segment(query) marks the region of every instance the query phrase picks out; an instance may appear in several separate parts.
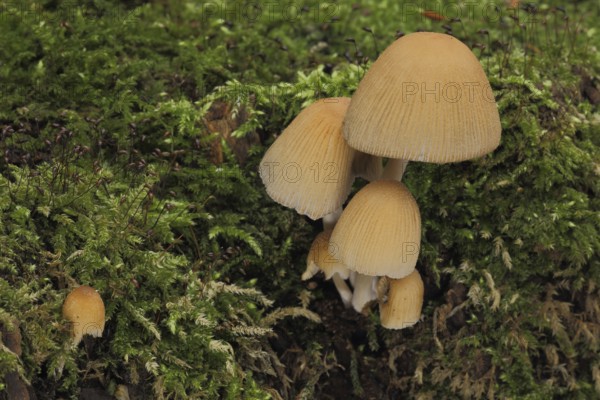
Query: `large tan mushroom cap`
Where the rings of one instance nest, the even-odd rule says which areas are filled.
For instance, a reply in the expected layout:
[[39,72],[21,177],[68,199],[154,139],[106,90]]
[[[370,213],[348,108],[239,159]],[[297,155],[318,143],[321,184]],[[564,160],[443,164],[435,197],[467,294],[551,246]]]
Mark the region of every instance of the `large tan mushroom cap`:
[[77,345],[82,339],[83,335],[90,335],[94,337],[100,337],[103,333],[105,322],[105,308],[102,299],[96,290],[88,286],[79,286],[70,293],[65,300],[62,310],[64,318],[68,320],[72,323],[72,331],[74,344]]
[[355,150],[348,146],[342,135],[342,124],[350,99],[346,98],[328,98],[314,103],[302,111],[281,134],[267,151],[260,165],[260,175],[270,197],[277,202],[313,219],[318,219],[340,208],[349,194],[354,177],[351,169]]
[[332,233],[330,243],[338,248],[338,257],[340,261],[350,269],[366,275],[375,276],[385,275],[394,278],[401,278],[411,273],[414,269],[417,261],[421,236],[421,221],[417,203],[404,184],[393,180],[378,180],[367,185],[355,195],[343,212]]
[[411,274],[404,278],[400,279],[389,279],[389,289],[387,301],[379,304],[381,322],[383,327],[390,329],[401,329],[412,326],[418,322],[420,318],[423,303],[424,289],[424,284],[418,271],[414,270]]
[[349,275],[349,271],[344,265],[340,263],[336,256],[337,250],[336,246],[330,244],[331,230],[321,232],[317,235],[312,244],[307,257],[307,267],[305,272],[302,276],[303,280],[309,279],[313,276],[320,270],[325,274],[326,279],[330,279],[336,272],[342,279],[348,279]]
[[449,35],[429,32],[419,32],[402,37],[389,46],[373,64],[361,82],[352,98],[344,124],[344,135],[350,146],[362,152],[390,158],[441,163],[461,161],[479,157],[492,151],[499,145],[501,129],[499,114],[489,82],[479,62],[470,49],[457,39]]

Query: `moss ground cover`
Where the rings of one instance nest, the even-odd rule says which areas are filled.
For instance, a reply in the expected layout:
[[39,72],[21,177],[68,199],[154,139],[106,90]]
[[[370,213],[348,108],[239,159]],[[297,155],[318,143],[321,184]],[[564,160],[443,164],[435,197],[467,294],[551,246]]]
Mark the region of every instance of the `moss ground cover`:
[[[591,399],[600,397],[600,199],[600,105],[599,5],[594,0],[567,4],[551,1],[508,8],[507,3],[371,2],[362,3],[301,1],[292,3],[161,1],[25,1],[0,3],[0,322],[4,347],[0,353],[0,386],[4,392],[12,372],[40,399],[87,398],[93,395],[120,396],[126,390],[132,399],[165,398],[247,399],[330,398],[558,398]],[[404,179],[422,209],[423,233],[419,268],[426,285],[423,320],[412,329],[396,332],[381,328],[375,314],[359,315],[343,308],[331,284],[318,279],[301,283],[306,253],[321,224],[299,216],[268,199],[258,176],[258,164],[268,145],[302,108],[321,97],[351,96],[372,59],[399,35],[418,30],[450,32],[472,47],[487,72],[499,106],[503,130],[500,148],[480,160],[447,166],[410,163]],[[96,287],[105,301],[107,321],[103,337],[69,348],[69,325],[61,316],[62,303],[71,289],[78,284]],[[8,337],[18,328],[23,353],[8,350]]]

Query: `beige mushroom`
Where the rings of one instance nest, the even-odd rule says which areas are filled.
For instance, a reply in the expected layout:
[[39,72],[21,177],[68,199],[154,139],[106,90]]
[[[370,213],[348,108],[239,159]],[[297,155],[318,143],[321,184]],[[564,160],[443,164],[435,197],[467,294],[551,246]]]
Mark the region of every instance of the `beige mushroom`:
[[383,175],[384,179],[401,179],[408,160],[438,163],[456,162],[480,157],[494,150],[499,145],[501,130],[499,114],[489,82],[481,65],[470,49],[460,41],[452,36],[440,33],[418,32],[404,36],[392,43],[373,64],[362,80],[353,96],[345,117],[343,131],[348,144],[361,152],[390,158]]
[[66,298],[62,309],[63,317],[71,322],[72,326],[73,344],[76,345],[81,341],[84,335],[90,335],[94,337],[101,337],[104,329],[105,321],[105,308],[102,299],[96,290],[88,286],[79,286],[72,291]]
[[352,271],[371,276],[388,276],[394,278],[401,278],[411,273],[414,269],[418,258],[421,233],[419,210],[415,200],[404,184],[393,180],[378,180],[367,185],[357,193],[349,203],[333,230],[330,241],[337,247],[339,260]]
[[380,316],[382,326],[389,329],[403,329],[414,325],[419,321],[423,304],[424,286],[422,279],[418,271],[414,270],[411,274],[401,279],[393,279],[383,278],[389,284],[387,295],[379,302]]
[[311,278],[316,274],[322,270],[327,280],[332,279],[341,298],[347,308],[351,303],[353,294],[345,281],[349,276],[349,270],[342,264],[338,260],[335,255],[336,251],[330,244],[331,230],[327,230],[318,234],[312,244],[307,257],[307,267],[302,276],[302,280],[306,280]]
[[347,145],[341,133],[342,123],[347,108],[350,102],[350,98],[331,98],[317,101],[302,111],[273,143],[264,156],[260,164],[260,176],[270,197],[277,202],[313,219],[317,219],[334,212],[340,208],[349,194],[354,178],[351,168],[356,151]]
[[401,278],[411,273],[414,269],[418,258],[421,232],[420,225],[420,214],[416,202],[404,184],[394,180],[378,180],[367,185],[357,193],[347,206],[332,232],[330,243],[336,247],[339,261],[352,272],[350,277],[354,288],[352,302],[354,309],[360,313],[376,296],[375,288],[378,276],[387,276],[395,278]]

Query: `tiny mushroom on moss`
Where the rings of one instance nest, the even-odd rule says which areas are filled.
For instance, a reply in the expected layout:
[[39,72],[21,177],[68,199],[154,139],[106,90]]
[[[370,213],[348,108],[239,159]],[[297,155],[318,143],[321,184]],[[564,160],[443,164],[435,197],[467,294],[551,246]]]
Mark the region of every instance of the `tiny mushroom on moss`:
[[84,335],[90,335],[94,337],[101,337],[104,329],[105,321],[105,308],[101,297],[97,291],[91,287],[83,285],[76,288],[66,297],[62,309],[63,317],[71,322],[72,327],[73,345],[77,345],[82,339]]

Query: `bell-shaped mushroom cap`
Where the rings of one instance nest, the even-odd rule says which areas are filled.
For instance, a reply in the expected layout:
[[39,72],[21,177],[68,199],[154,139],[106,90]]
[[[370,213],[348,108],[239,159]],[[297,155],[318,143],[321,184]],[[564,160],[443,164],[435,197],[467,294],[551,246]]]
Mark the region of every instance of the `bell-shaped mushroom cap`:
[[404,184],[393,180],[378,180],[367,185],[356,194],[344,210],[332,233],[330,243],[338,248],[338,259],[349,269],[366,275],[377,276],[388,276],[394,278],[401,278],[411,273],[414,269],[418,258],[421,235],[421,223],[419,210],[415,200]]
[[302,276],[302,280],[306,280],[309,279],[319,271],[323,271],[327,280],[337,273],[342,279],[348,279],[350,271],[342,264],[339,261],[336,256],[337,251],[337,247],[330,243],[331,230],[326,230],[317,235],[312,244],[307,257],[307,267]]
[[426,32],[418,32],[402,37],[390,45],[373,64],[360,83],[353,97],[344,122],[344,135],[350,146],[362,152],[390,158],[441,163],[461,161],[480,157],[494,150],[499,144],[501,129],[499,114],[489,82],[478,60],[469,48],[456,38],[445,34]]
[[424,289],[424,284],[418,271],[414,270],[410,275],[401,279],[389,279],[389,289],[386,302],[380,302],[379,306],[381,323],[383,327],[390,329],[401,329],[412,326],[419,321],[420,316],[423,303]]
[[64,318],[68,320],[72,323],[72,330],[74,345],[78,344],[84,335],[90,335],[96,337],[100,337],[103,333],[105,322],[105,308],[102,299],[96,290],[88,286],[79,286],[70,293],[65,300],[62,310]]
[[355,150],[348,146],[342,135],[342,124],[350,99],[346,98],[329,98],[315,102],[301,112],[274,142],[262,159],[259,172],[268,194],[273,200],[313,219],[318,219],[340,208],[349,194],[354,177],[351,169]]

